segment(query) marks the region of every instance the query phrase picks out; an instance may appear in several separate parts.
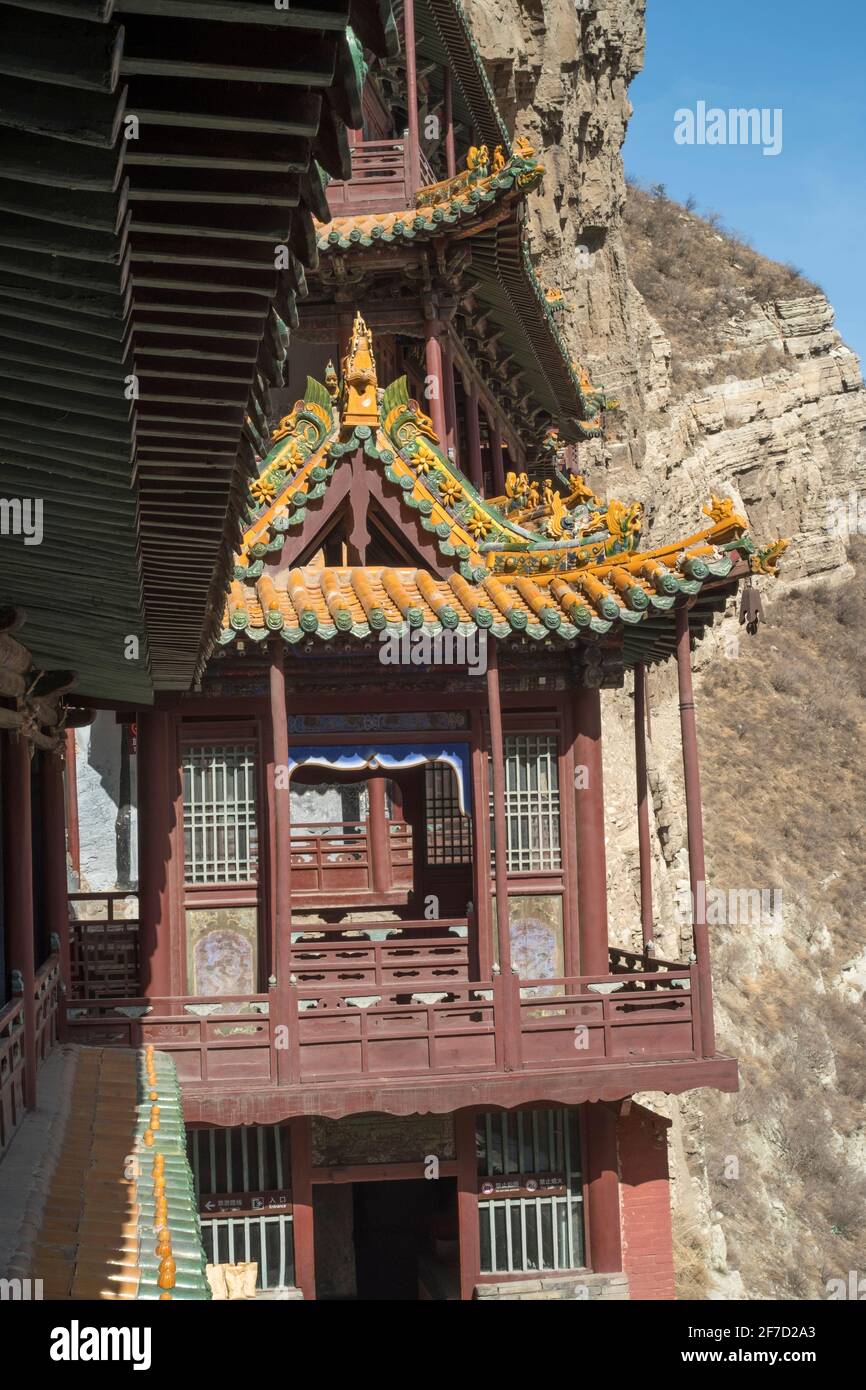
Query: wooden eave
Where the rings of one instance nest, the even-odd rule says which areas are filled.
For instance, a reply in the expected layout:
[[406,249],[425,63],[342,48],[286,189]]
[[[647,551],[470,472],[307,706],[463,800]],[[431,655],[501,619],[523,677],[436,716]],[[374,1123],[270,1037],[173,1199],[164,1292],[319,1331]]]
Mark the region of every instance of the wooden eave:
[[[520,381],[525,399],[534,403],[533,416],[544,414],[566,441],[600,433],[597,398],[585,391],[528,256],[521,216],[525,191],[543,171],[537,161],[511,156],[502,171],[461,187],[437,203],[420,201],[416,208],[335,217],[317,232],[318,252],[335,267],[343,258],[364,273],[374,274],[419,258],[420,247],[435,245],[438,249],[458,241],[468,243],[471,256],[464,273],[472,279],[472,311],[463,306],[466,317],[475,315],[485,321],[485,336],[501,341],[493,372],[510,363],[509,380]],[[531,434],[539,435],[535,420],[528,421]],[[369,301],[364,306],[378,328]],[[329,281],[319,272],[323,287]]]
[[530,1104],[574,1105],[586,1102],[616,1101],[643,1091],[679,1094],[704,1087],[731,1093],[738,1089],[737,1061],[720,1053],[716,1058],[644,1062],[631,1058],[626,1061],[565,1069],[515,1072],[508,1076],[482,1074],[431,1078],[414,1076],[405,1080],[360,1083],[319,1082],[312,1086],[269,1087],[243,1086],[203,1087],[193,1082],[183,1085],[183,1113],[188,1124],[274,1124],[298,1115],[318,1115],[338,1119],[351,1114],[374,1113],[405,1115],[418,1113],[447,1114],[464,1106],[508,1108]]
[[[334,177],[346,172],[343,115],[356,104],[355,73],[345,32],[354,12],[364,42],[384,57],[395,49],[391,8],[352,0],[312,0],[278,11],[270,0],[36,0],[0,1],[0,125],[6,127],[0,159],[0,341],[14,345],[9,369],[0,384],[0,445],[18,496],[45,499],[45,536],[39,547],[9,537],[0,551],[0,592],[26,609],[33,659],[42,666],[74,658],[84,692],[146,703],[154,689],[189,688],[218,627],[221,599],[240,534],[243,481],[254,472],[267,384],[281,384],[289,331],[297,321],[297,300],[306,290],[304,268],[317,260],[311,217],[323,207],[324,191],[315,161]],[[183,503],[190,468],[209,499],[213,523],[188,554],[189,586],[180,606],[165,555],[153,538]],[[94,543],[95,520],[111,543],[112,573],[106,579],[106,546]],[[219,390],[201,365],[209,359],[234,368],[220,374]],[[140,640],[140,660],[124,660],[124,641],[133,634]],[[274,270],[274,244],[288,246],[288,269]],[[65,567],[76,575],[67,597],[55,580]]]
[[[714,498],[704,511],[710,522],[689,535],[649,548],[638,549],[639,508],[613,502],[606,508],[578,479],[567,502],[560,497],[528,508],[518,495],[493,501],[482,498],[443,450],[402,377],[385,389],[369,425],[358,433],[343,421],[325,387],[310,379],[305,397],[281,423],[251,495],[251,511],[228,592],[219,642],[225,647],[241,635],[256,643],[278,634],[290,645],[316,639],[368,643],[395,636],[489,633],[497,639],[594,648],[597,679],[604,679],[600,651],[616,666],[667,659],[674,639],[676,603],[687,602],[694,634],[700,636],[749,570],[774,573],[774,549],[758,553],[731,501]],[[415,562],[321,567],[298,563],[349,495],[381,506],[412,541]],[[569,505],[582,507],[565,527]]]
[[[468,131],[477,130],[481,142],[486,143],[491,151],[498,143],[509,149],[509,135],[499,111],[482,59],[460,0],[415,0],[415,22],[418,62],[432,64],[434,85],[439,73],[448,67],[455,78],[453,94],[455,120]],[[394,9],[402,17],[402,4],[399,0]]]

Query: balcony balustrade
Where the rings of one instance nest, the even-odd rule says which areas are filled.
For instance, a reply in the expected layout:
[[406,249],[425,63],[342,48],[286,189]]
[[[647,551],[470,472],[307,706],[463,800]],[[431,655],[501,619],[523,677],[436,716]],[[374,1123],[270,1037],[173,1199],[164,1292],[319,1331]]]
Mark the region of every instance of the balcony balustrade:
[[72,997],[95,995],[125,997],[137,992],[140,975],[138,940],[138,900],[137,893],[119,890],[100,893],[78,892],[69,893],[70,915],[70,985]]
[[[408,138],[401,138],[360,141],[351,146],[352,176],[349,181],[331,181],[327,187],[327,197],[332,217],[394,211],[414,206],[416,189],[413,184]],[[420,158],[420,175],[422,188],[437,181],[437,176],[422,151]]]
[[[25,1081],[27,1062],[24,1040],[24,999],[19,993],[0,1009],[0,1157],[4,1153],[25,1113]],[[48,1056],[58,1037],[60,997],[60,977],[59,956],[54,952],[37,971],[34,980],[35,1049],[37,1070]]]
[[24,1113],[24,1060],[23,999],[17,995],[0,1012],[0,1156],[5,1151]]
[[[291,836],[292,898],[296,907],[323,897],[332,902],[350,901],[353,894],[368,893],[375,891],[369,821],[293,825]],[[412,888],[413,879],[412,828],[404,822],[389,822],[390,889],[395,890]]]
[[[259,994],[178,998],[96,997],[75,1000],[67,1007],[67,1037],[74,1042],[126,1046],[150,1044],[173,1055],[182,1081],[192,1086],[297,1086],[379,1082],[411,1078],[415,1081],[538,1071],[570,1071],[589,1066],[699,1058],[699,998],[695,965],[633,959],[627,970],[619,958],[608,975],[529,980],[495,974],[487,981],[468,980],[464,938],[450,933],[459,923],[423,923],[430,936],[420,937],[421,924],[408,924],[407,936],[380,941],[358,938],[334,942],[334,933],[323,933],[322,940],[294,942],[292,981]],[[288,1053],[278,1074],[278,1053]]]

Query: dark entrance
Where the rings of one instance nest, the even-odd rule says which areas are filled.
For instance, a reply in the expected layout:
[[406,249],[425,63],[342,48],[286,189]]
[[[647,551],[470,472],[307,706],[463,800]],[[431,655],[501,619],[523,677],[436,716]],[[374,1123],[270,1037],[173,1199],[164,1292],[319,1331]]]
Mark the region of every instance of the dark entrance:
[[459,1253],[456,1180],[450,1178],[433,1179],[400,1179],[320,1184],[314,1188],[314,1211],[316,1294],[318,1300],[446,1300],[459,1298]]
[[445,1298],[457,1296],[450,1290],[459,1286],[456,1228],[456,1183],[455,1179],[420,1180],[354,1183],[353,1210],[357,1297],[362,1300],[408,1301],[423,1298]]

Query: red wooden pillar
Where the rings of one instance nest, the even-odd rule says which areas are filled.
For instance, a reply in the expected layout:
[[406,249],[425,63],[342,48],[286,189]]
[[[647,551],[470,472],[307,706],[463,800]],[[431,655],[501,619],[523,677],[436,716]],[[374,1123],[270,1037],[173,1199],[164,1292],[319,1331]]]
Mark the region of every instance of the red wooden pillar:
[[312,1162],[312,1120],[307,1116],[299,1116],[290,1120],[294,1257],[296,1286],[301,1289],[305,1300],[314,1300],[316,1296],[315,1273]]
[[457,1172],[460,1278],[460,1300],[471,1300],[480,1275],[480,1241],[475,1123],[475,1110],[463,1109],[456,1112],[454,1117]]
[[694,696],[692,681],[689,618],[687,602],[681,598],[677,602],[676,619],[676,640],[680,719],[684,775],[691,895],[692,899],[694,946],[700,990],[700,1028],[701,1054],[706,1057],[715,1056],[715,1042],[709,941],[706,916],[707,894],[700,783]]
[[430,402],[430,412],[436,434],[443,450],[447,447],[447,431],[444,400],[445,378],[441,338],[441,323],[436,317],[425,320],[425,368],[431,389]]
[[406,67],[406,87],[409,151],[409,161],[411,184],[409,192],[410,200],[414,203],[414,194],[420,186],[420,146],[417,77],[414,0],[404,0],[404,40]]
[[[275,969],[277,985],[279,1023],[291,1031],[297,1028],[290,978],[291,972],[291,821],[288,728],[284,658],[286,645],[280,636],[271,640],[269,675],[270,705],[274,775],[274,823],[275,899],[272,905],[275,941]],[[287,1047],[281,1045],[276,1052],[278,1081],[282,1086],[291,1083],[291,1053]]]
[[498,496],[503,496],[505,492],[505,472],[503,454],[501,424],[495,415],[488,415],[488,420],[492,466],[494,494]]
[[583,1108],[587,1165],[587,1205],[589,1248],[589,1267],[596,1273],[619,1272],[622,1268],[622,1249],[620,1216],[616,1110],[603,1102],[587,1103]]
[[450,67],[446,66],[443,71],[444,79],[444,137],[447,178],[453,178],[456,174],[456,154],[453,115],[453,81]]
[[490,870],[488,762],[483,733],[483,722],[480,710],[473,710],[471,716],[472,750],[473,885],[475,941],[470,940],[470,948],[473,965],[473,978],[482,981],[490,980],[493,961],[493,926],[490,899]]
[[634,673],[634,728],[638,834],[639,848],[641,925],[644,950],[653,946],[654,934],[652,891],[652,870],[647,785],[646,722],[645,716],[646,702],[646,668],[643,662],[635,664]]
[[369,806],[369,844],[371,880],[373,889],[377,892],[386,893],[391,889],[391,870],[389,824],[386,812],[386,778],[382,775],[370,777],[368,784]]
[[176,810],[177,753],[172,736],[172,719],[165,711],[151,708],[139,712],[137,722],[139,874],[139,923],[140,987],[143,996],[164,998],[171,996],[171,920],[172,826]]
[[70,954],[64,783],[62,766],[59,754],[45,753],[40,761],[42,828],[44,855],[44,903],[49,933],[57,938],[62,990],[60,999],[58,1024],[60,1036],[65,1034],[65,1006],[70,993]]
[[488,668],[486,673],[490,731],[492,770],[495,867],[495,894],[499,947],[499,963],[503,977],[511,973],[510,934],[510,920],[508,900],[507,840],[504,755],[498,656],[498,641],[488,638]]
[[443,343],[444,401],[446,427],[445,449],[456,462],[457,456],[458,434],[456,392],[455,385],[453,352],[449,341],[446,337]]
[[65,780],[66,822],[68,838],[68,849],[71,867],[77,882],[80,877],[80,835],[77,786],[77,743],[75,730],[69,727],[65,733]]
[[508,886],[507,840],[504,749],[497,640],[488,639],[488,668],[486,673],[491,747],[495,865],[495,892],[499,961],[502,988],[494,991],[499,1001],[495,1006],[496,1046],[497,1063],[508,1073],[521,1066],[520,1004],[519,983],[512,970]]
[[468,476],[479,494],[483,495],[484,486],[480,426],[480,396],[477,383],[472,381],[466,400],[466,425],[468,452]]
[[576,693],[574,750],[576,831],[578,855],[578,895],[580,975],[605,975],[609,973],[605,843],[600,694],[598,689],[579,687]]
[[8,737],[4,767],[4,800],[3,817],[5,892],[5,915],[7,926],[7,962],[13,977],[13,993],[21,995],[23,1003],[24,1101],[27,1108],[35,1108],[37,1095],[34,932],[32,819],[30,745],[21,734]]

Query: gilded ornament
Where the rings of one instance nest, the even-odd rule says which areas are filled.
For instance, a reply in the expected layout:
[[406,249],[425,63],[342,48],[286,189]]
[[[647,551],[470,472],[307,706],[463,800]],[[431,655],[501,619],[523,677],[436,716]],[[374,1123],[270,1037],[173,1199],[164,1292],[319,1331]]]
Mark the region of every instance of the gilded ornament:
[[551,538],[558,539],[563,536],[563,521],[569,512],[564,499],[556,492],[552,492],[550,505],[551,511],[546,523],[546,531]]
[[425,475],[438,469],[440,465],[439,460],[436,455],[419,436],[416,440],[415,449],[411,456],[411,463],[418,473]]
[[766,574],[775,577],[778,573],[778,567],[781,557],[790,545],[790,540],[779,538],[767,548],[750,556],[750,566],[752,573]]
[[440,479],[438,483],[438,493],[440,498],[448,505],[453,506],[460,500],[463,495],[463,490],[459,483],[452,477],[445,476]]
[[349,348],[342,365],[343,401],[341,420],[344,427],[353,427],[378,423],[377,377],[372,345],[372,334],[358,311],[355,318]]
[[477,178],[487,176],[489,167],[489,151],[487,146],[483,144],[479,146],[471,146],[466,156],[466,166],[468,171]]
[[488,535],[492,527],[492,520],[483,512],[476,509],[472,514],[466,525],[466,529],[477,539],[482,539]]

